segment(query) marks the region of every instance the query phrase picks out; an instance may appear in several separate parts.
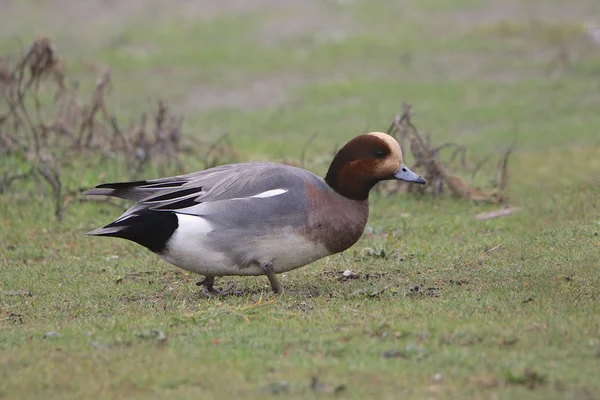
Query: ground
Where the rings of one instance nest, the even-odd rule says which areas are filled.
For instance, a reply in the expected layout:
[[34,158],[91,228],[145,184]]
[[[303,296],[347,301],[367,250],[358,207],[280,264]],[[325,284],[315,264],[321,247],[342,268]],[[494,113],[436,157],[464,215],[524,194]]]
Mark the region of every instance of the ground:
[[[274,296],[265,277],[221,278],[216,286],[233,285],[239,296],[204,299],[195,283],[199,278],[169,266],[138,246],[113,239],[82,237],[83,233],[113,220],[121,210],[107,205],[81,203],[69,207],[62,222],[55,221],[46,195],[26,196],[17,190],[0,194],[0,398],[137,398],[318,397],[365,398],[596,399],[600,390],[600,208],[600,46],[590,41],[586,26],[600,21],[596,0],[535,0],[285,1],[55,1],[0,1],[0,50],[5,53],[41,34],[51,37],[67,63],[70,77],[79,79],[84,92],[105,67],[112,67],[113,87],[109,95],[110,112],[128,121],[147,106],[147,99],[161,97],[186,115],[184,133],[208,140],[229,132],[230,143],[244,160],[297,160],[308,137],[318,134],[307,150],[306,167],[323,175],[332,149],[365,130],[385,130],[404,100],[414,105],[416,124],[440,143],[451,141],[466,145],[473,160],[500,153],[516,140],[509,166],[509,202],[523,210],[507,217],[480,221],[474,216],[498,207],[444,197],[372,194],[369,229],[352,249],[281,276],[283,285],[295,292]],[[124,176],[117,168],[76,171],[77,182],[86,187]],[[343,279],[344,270],[352,270],[357,279]],[[186,167],[194,171],[201,166],[192,159]]]

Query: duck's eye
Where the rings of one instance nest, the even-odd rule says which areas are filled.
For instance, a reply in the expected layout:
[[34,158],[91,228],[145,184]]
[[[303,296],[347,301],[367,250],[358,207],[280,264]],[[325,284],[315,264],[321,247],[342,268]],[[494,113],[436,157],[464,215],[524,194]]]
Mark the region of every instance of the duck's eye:
[[386,156],[386,154],[384,150],[378,149],[380,150],[376,150],[375,155],[378,158],[385,158]]

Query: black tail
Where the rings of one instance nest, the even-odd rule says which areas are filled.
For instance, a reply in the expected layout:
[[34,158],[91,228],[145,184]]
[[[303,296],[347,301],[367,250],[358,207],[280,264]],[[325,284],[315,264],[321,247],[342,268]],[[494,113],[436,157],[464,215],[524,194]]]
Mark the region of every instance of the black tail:
[[105,236],[122,238],[132,241],[141,245],[156,253],[161,253],[165,248],[166,244],[178,227],[178,219],[175,213],[171,212],[145,210],[136,215],[133,215],[124,219],[115,221],[103,227],[87,233],[86,235],[97,236]]

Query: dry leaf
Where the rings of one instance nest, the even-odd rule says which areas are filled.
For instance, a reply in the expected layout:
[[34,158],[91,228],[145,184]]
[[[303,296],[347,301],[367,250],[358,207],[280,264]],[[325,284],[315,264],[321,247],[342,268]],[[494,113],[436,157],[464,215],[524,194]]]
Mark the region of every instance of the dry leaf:
[[520,207],[508,207],[510,208],[505,208],[484,213],[477,214],[475,217],[478,220],[486,220],[501,217],[507,216],[519,211],[523,208]]

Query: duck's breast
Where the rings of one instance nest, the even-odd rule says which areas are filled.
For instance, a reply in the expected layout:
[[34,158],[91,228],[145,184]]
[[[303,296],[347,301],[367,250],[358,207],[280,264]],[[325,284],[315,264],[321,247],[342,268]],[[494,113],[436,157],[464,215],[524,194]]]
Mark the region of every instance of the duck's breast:
[[368,200],[358,201],[345,198],[327,186],[323,187],[307,183],[308,215],[307,227],[302,231],[303,235],[313,242],[323,245],[332,254],[339,253],[354,245],[362,235],[368,219]]

